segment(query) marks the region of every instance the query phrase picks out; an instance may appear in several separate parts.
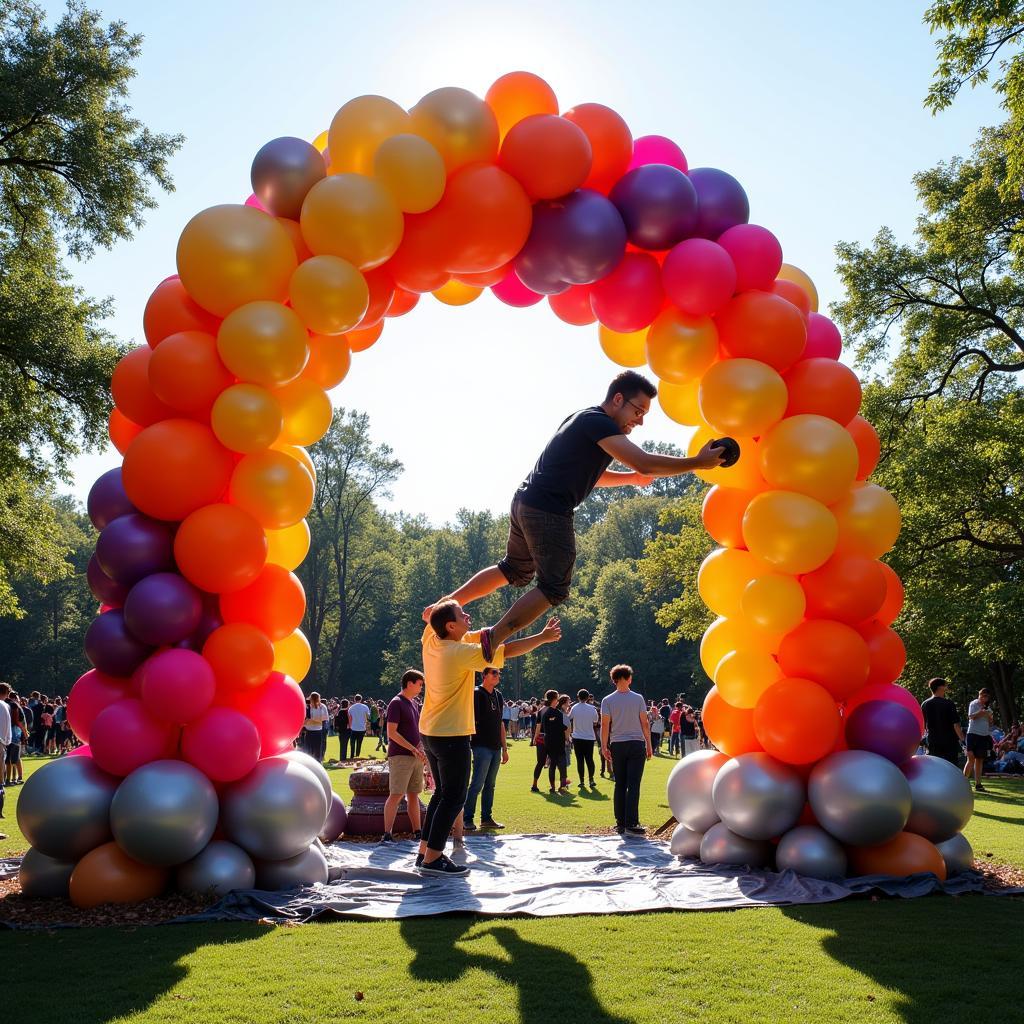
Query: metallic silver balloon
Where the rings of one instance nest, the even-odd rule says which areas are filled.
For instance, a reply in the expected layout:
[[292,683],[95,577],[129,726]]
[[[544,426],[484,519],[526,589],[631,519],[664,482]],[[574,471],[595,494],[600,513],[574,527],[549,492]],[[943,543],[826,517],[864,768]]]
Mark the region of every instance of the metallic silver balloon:
[[974,856],[972,847],[968,840],[960,833],[935,845],[941,854],[945,863],[948,877],[973,869]]
[[255,888],[256,873],[254,864],[248,854],[234,843],[214,839],[196,857],[179,867],[176,873],[176,884],[179,891],[224,896],[232,891]]
[[340,838],[345,830],[347,819],[347,808],[339,793],[332,793],[332,803],[325,823],[318,837],[324,843],[332,842]]
[[267,142],[256,154],[251,167],[251,180],[253,192],[268,211],[277,216],[298,220],[304,199],[311,188],[325,177],[326,169],[323,156],[307,141],[292,137],[280,137]]
[[68,898],[70,877],[75,865],[75,861],[63,861],[47,856],[34,847],[27,851],[22,860],[19,871],[19,882],[24,896],[35,898]]
[[260,760],[249,774],[226,789],[222,797],[222,824],[229,839],[239,845],[255,858],[266,860],[283,860],[301,854],[319,834],[327,815],[328,803],[319,779],[305,766],[281,756],[274,756]]
[[219,802],[215,788],[206,776],[191,764],[178,760],[158,760],[138,768],[122,781],[111,804],[110,821],[114,838],[124,852],[141,863],[168,867],[190,861],[207,845],[216,828],[219,812]]
[[719,769],[730,760],[728,756],[716,751],[705,750],[692,753],[680,760],[672,769],[667,784],[667,797],[669,805],[678,822],[696,832],[704,832],[719,820],[712,798],[712,786]]
[[973,813],[974,801],[970,783],[960,770],[946,760],[934,756],[923,755],[912,757],[901,765],[900,769],[910,784],[912,804],[906,830],[921,835],[935,844],[950,839],[964,828]]
[[845,878],[847,870],[847,856],[841,844],[824,830],[816,826],[797,826],[782,836],[776,848],[776,864],[778,871],[791,870],[801,875],[821,879]]
[[674,829],[670,842],[670,850],[673,855],[684,858],[698,858],[700,854],[700,846],[704,834],[692,830],[681,824]]
[[[303,765],[313,772],[320,782],[325,794],[328,805],[328,813],[329,815],[334,792],[330,776],[322,764],[308,754],[297,749],[292,749],[279,756]],[[326,827],[326,817],[324,824]]]
[[101,770],[90,757],[63,757],[44,765],[29,777],[20,793],[17,805],[17,822],[29,844],[48,856],[67,861],[77,860],[111,838],[109,819],[110,806],[120,780]]
[[848,750],[833,753],[816,765],[811,773],[808,784],[808,798],[818,823],[842,843],[856,846],[880,844],[893,838],[904,828],[911,810],[911,787],[898,767],[884,757],[867,751]]
[[258,861],[256,865],[256,887],[263,890],[276,891],[328,882],[329,871],[326,859],[322,851],[316,846],[312,846],[296,856],[284,860],[272,861]]
[[770,864],[772,855],[772,844],[766,841],[749,839],[732,832],[722,821],[712,826],[703,836],[700,845],[700,858],[705,864],[746,865],[753,867],[763,867]]
[[730,760],[719,770],[712,788],[713,803],[718,816],[732,832],[750,839],[765,840],[780,836],[795,825],[803,809],[806,797],[804,782],[794,770],[764,752],[743,754]]

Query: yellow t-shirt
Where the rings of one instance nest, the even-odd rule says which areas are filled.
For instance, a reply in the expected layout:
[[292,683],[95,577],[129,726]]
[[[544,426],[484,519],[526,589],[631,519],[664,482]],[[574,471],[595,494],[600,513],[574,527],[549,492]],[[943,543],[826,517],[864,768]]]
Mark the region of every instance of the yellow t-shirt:
[[421,639],[423,668],[425,680],[424,701],[419,724],[421,734],[432,736],[469,736],[475,732],[474,711],[474,697],[475,673],[487,667],[502,668],[504,664],[504,644],[498,647],[491,662],[485,661],[479,642],[479,631],[468,632],[461,641],[441,640],[428,623]]

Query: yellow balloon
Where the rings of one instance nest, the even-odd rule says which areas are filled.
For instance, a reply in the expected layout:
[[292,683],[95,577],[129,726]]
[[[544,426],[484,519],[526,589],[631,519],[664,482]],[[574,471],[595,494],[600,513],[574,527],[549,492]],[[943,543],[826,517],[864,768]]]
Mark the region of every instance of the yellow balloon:
[[282,439],[290,443],[302,446],[313,444],[322,438],[329,428],[333,414],[331,403],[324,390],[311,381],[301,378],[275,390],[274,395],[281,408],[283,419]]
[[311,649],[307,639],[301,630],[296,629],[293,633],[273,643],[274,653],[273,669],[293,678],[297,682],[301,682],[309,672],[312,661]]
[[294,445],[279,438],[271,447],[276,451],[284,453],[299,463],[306,471],[315,485],[317,475],[315,466],[308,452],[301,446]]
[[836,517],[822,503],[805,495],[786,491],[773,490],[759,494],[752,500],[743,517],[743,536],[749,550],[756,556],[782,572],[792,574],[808,573],[821,566],[835,551],[838,532]]
[[737,617],[741,614],[741,597],[748,583],[760,575],[770,572],[770,568],[766,566],[748,551],[738,549],[718,548],[707,556],[700,567],[697,578],[699,594],[707,607],[718,616]]
[[385,140],[378,148],[373,163],[373,176],[389,191],[401,210],[407,213],[423,213],[434,207],[441,200],[446,184],[446,171],[443,157],[432,144],[418,135],[400,134]]
[[219,327],[217,338],[218,355],[230,371],[242,381],[270,387],[286,383],[296,378],[305,366],[308,356],[308,334],[301,320],[293,310],[277,302],[262,301],[248,303],[228,315]]
[[292,526],[305,518],[312,504],[314,493],[313,479],[299,461],[284,452],[272,449],[244,456],[235,468],[229,487],[229,500],[251,514],[265,529],[280,530]]
[[794,577],[770,573],[751,580],[745,588],[741,597],[741,612],[744,618],[760,628],[777,633],[788,633],[803,620],[806,609],[806,599],[803,589]]
[[218,396],[211,410],[210,421],[214,433],[224,446],[233,451],[244,453],[256,452],[270,447],[280,436],[283,424],[282,410],[270,391],[257,385],[241,383],[227,388]]
[[325,130],[317,135],[312,144],[322,155],[327,151],[329,138],[329,131]]
[[320,180],[306,195],[300,215],[300,224],[303,237],[310,250],[317,255],[333,255],[348,261],[360,270],[372,269],[388,260],[398,248],[404,231],[403,214],[385,187],[372,179],[358,174],[342,173]]
[[833,420],[823,416],[804,414],[790,417],[778,423],[760,440],[761,472],[772,488],[806,494],[830,506],[846,493],[856,477],[859,465],[858,450],[849,432]]
[[340,335],[356,326],[367,311],[369,299],[369,290],[364,277],[350,262],[335,256],[322,255],[311,257],[300,264],[290,280],[289,293],[292,308],[310,331],[324,335]]
[[718,664],[714,677],[714,681],[723,699],[730,705],[740,708],[753,708],[761,695],[772,685],[784,676],[774,657],[761,651],[751,650],[736,650],[725,655]]
[[879,558],[892,548],[900,532],[901,516],[898,506],[890,493],[874,483],[859,482],[832,507],[839,525],[839,535],[837,550],[845,554],[858,554],[870,558]]
[[310,544],[310,530],[307,522],[303,520],[283,530],[266,530],[268,545],[267,561],[281,566],[290,571],[296,570],[308,552]]
[[682,425],[691,426],[705,425],[698,406],[699,379],[681,385],[661,380],[658,385],[658,401],[664,413],[672,420]]
[[351,352],[347,339],[343,336],[324,336],[315,334],[309,337],[309,358],[301,376],[327,391],[339,385],[347,375],[351,365]]
[[437,300],[447,305],[454,306],[462,306],[474,302],[482,293],[483,289],[466,284],[453,278],[432,293]]
[[239,307],[257,300],[282,301],[287,295],[288,282],[296,266],[296,254],[288,233],[275,218],[255,208],[241,205],[221,205],[204,210],[190,220],[180,235],[176,254],[178,274],[185,289],[200,306],[222,318]]
[[811,311],[817,312],[819,300],[816,288],[810,277],[802,269],[784,262],[776,278],[790,281],[801,287],[809,297]]
[[778,635],[767,633],[752,626],[744,620],[720,617],[713,622],[705,632],[700,645],[700,659],[705,671],[712,680],[719,664],[725,656],[736,650],[755,651],[770,655],[777,653],[782,638]]
[[[732,467],[696,471],[696,476],[709,483],[739,490],[759,491],[764,488],[764,481],[760,469],[757,444],[752,437],[733,435],[740,448],[740,458]],[[687,453],[690,457],[695,456],[708,441],[722,436],[721,432],[705,426],[697,430],[688,444]]]
[[718,358],[718,333],[714,323],[709,316],[692,316],[675,309],[669,309],[660,313],[648,330],[646,341],[646,360],[653,372],[661,379],[676,384],[683,384],[702,375]]
[[498,153],[499,133],[497,120],[492,110],[484,101],[467,90],[455,87],[445,87],[427,94],[410,111],[413,132],[429,141],[441,154],[449,174],[462,167],[475,162],[495,162]]
[[735,358],[718,362],[704,373],[699,386],[699,404],[702,417],[715,431],[729,435],[759,436],[780,420],[785,412],[788,400],[788,391],[782,378],[773,368],[758,360]]
[[643,366],[646,361],[646,344],[647,328],[631,333],[620,333],[612,330],[601,324],[599,330],[599,338],[601,347],[610,360],[621,366],[633,368]]
[[380,144],[392,136],[410,131],[410,118],[404,109],[389,99],[375,95],[365,95],[351,100],[342,106],[334,116],[329,132],[328,149],[332,170],[336,174],[345,173],[372,174],[374,157]]

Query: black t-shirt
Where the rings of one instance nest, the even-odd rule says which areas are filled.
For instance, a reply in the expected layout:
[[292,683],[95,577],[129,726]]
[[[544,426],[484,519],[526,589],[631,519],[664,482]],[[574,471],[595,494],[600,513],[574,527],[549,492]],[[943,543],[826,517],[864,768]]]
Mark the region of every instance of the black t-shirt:
[[933,695],[922,703],[921,707],[928,733],[929,748],[933,750],[955,748],[960,744],[953,727],[960,721],[955,703],[950,699]]
[[685,712],[680,719],[680,731],[683,739],[693,740],[697,738],[697,728],[695,720],[688,720]]
[[503,699],[500,690],[496,689],[490,694],[481,686],[477,686],[474,691],[474,706],[475,732],[471,739],[472,746],[497,750],[501,749],[501,734]]
[[613,460],[597,443],[603,439],[621,434],[621,428],[600,408],[595,406],[576,412],[563,421],[558,430],[545,447],[533,469],[519,488],[518,497],[528,506],[553,513],[570,514],[589,495]]
[[565,720],[560,707],[546,708],[541,718],[541,726],[544,739],[545,747],[552,749],[565,748]]

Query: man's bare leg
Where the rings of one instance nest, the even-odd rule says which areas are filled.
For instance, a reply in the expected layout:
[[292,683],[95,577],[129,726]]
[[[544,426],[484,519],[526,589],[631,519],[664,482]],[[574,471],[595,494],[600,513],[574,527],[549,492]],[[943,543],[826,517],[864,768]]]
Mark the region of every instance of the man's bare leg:
[[[502,587],[508,585],[508,579],[496,564],[479,571],[468,581],[446,598],[440,600],[454,599],[463,607],[474,601],[490,595]],[[424,621],[428,621],[434,605],[425,607],[423,614]]]
[[545,594],[537,588],[533,588],[522,595],[490,630],[491,647],[492,651],[509,637],[530,625],[552,607],[552,603]]

